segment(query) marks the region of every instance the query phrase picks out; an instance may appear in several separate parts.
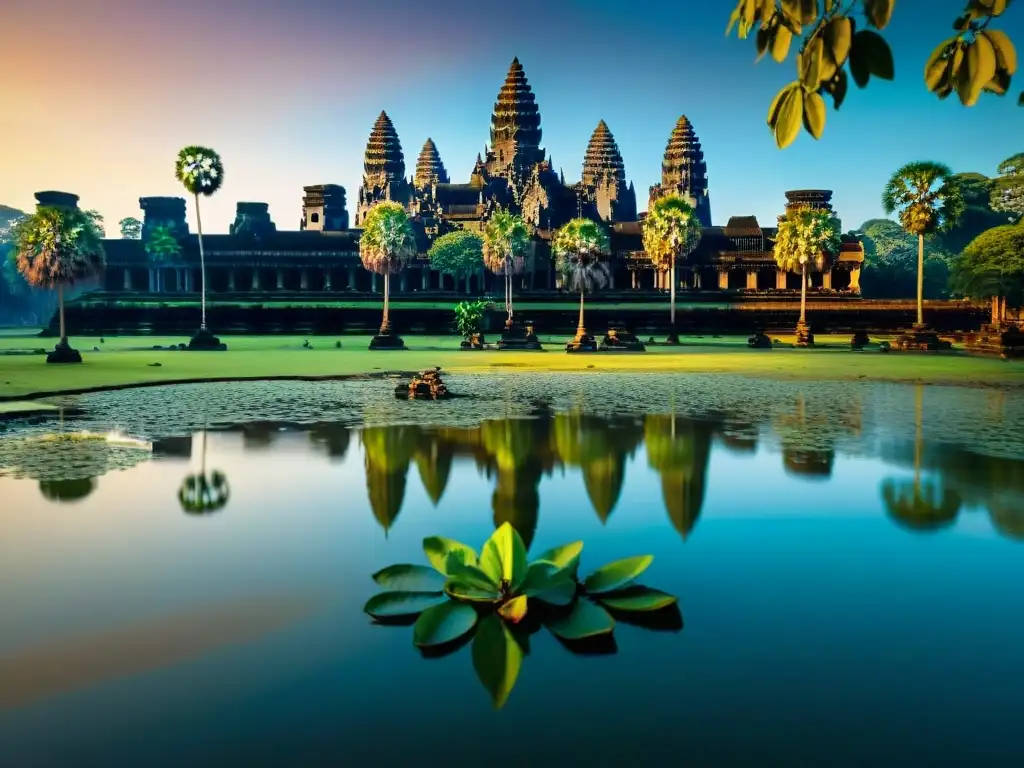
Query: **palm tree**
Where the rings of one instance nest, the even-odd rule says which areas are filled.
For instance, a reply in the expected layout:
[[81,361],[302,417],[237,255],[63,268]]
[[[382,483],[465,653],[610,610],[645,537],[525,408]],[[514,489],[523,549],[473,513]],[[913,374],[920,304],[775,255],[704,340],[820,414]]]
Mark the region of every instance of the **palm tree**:
[[507,314],[506,327],[511,327],[513,319],[512,290],[512,275],[523,272],[524,258],[529,241],[529,231],[523,219],[507,210],[498,208],[492,215],[485,226],[483,241],[483,260],[488,269],[496,275],[503,275],[505,279],[505,303]]
[[208,431],[204,427],[202,444],[200,472],[187,475],[179,488],[178,499],[181,507],[187,514],[198,515],[209,514],[220,510],[228,503],[230,496],[230,489],[225,473],[215,470],[208,474],[206,470]]
[[218,153],[209,148],[198,146],[187,146],[180,151],[177,157],[175,167],[175,177],[195,199],[201,275],[201,321],[200,332],[196,335],[204,340],[208,335],[206,323],[206,300],[205,259],[199,199],[201,195],[207,197],[211,196],[219,190],[223,183],[224,169],[222,161]]
[[670,312],[670,326],[669,343],[678,344],[678,337],[676,326],[676,268],[678,260],[686,258],[696,249],[701,237],[701,226],[694,209],[685,199],[677,195],[669,195],[655,201],[643,223],[643,241],[645,252],[656,269],[663,270],[667,267],[671,273]]
[[811,343],[812,339],[806,327],[806,293],[808,278],[808,264],[813,262],[817,269],[823,269],[826,258],[834,257],[841,245],[838,223],[829,211],[803,207],[791,211],[780,223],[774,245],[774,257],[780,269],[801,273],[801,295],[800,314],[797,329],[798,344]]
[[48,363],[81,363],[81,355],[69,346],[66,329],[64,301],[64,287],[95,275],[105,266],[105,256],[99,233],[90,217],[84,212],[76,208],[40,206],[34,213],[18,222],[14,229],[13,248],[17,268],[29,285],[57,289],[58,296],[60,341],[47,358]]
[[[389,275],[399,273],[416,254],[417,248],[415,237],[407,214],[403,206],[397,203],[385,201],[374,205],[367,213],[363,223],[364,228],[359,243],[361,261],[367,270],[384,276],[383,317],[378,336],[371,342],[370,349],[380,346],[403,346],[400,339],[392,336],[389,319]],[[378,341],[382,337],[389,340],[384,343]]]
[[923,328],[924,239],[926,235],[947,230],[955,225],[966,208],[962,191],[951,170],[943,164],[925,161],[908,163],[896,171],[885,186],[882,195],[882,206],[887,214],[897,213],[900,224],[905,231],[918,237],[917,302],[917,328]]
[[556,268],[564,277],[566,286],[580,292],[580,306],[577,332],[573,343],[580,344],[587,336],[584,321],[584,293],[604,288],[611,279],[605,259],[609,254],[609,237],[602,227],[590,219],[577,218],[570,221],[557,231],[552,242],[551,249],[556,258]]

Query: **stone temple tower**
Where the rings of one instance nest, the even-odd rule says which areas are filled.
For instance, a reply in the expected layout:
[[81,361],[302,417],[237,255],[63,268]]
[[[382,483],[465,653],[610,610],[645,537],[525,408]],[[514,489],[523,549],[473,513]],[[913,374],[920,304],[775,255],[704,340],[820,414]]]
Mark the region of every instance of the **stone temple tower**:
[[614,138],[605,121],[601,120],[592,135],[587,147],[584,159],[580,194],[588,206],[593,206],[593,211],[600,220],[607,222],[636,220],[637,212],[635,191],[631,183],[627,186],[623,159]]
[[486,170],[491,177],[511,178],[515,174],[523,174],[537,164],[545,161],[545,152],[540,147],[542,133],[540,125],[541,118],[535,98],[518,58],[514,58],[498,95],[491,117],[490,144],[486,159]]
[[344,187],[336,184],[321,184],[303,187],[304,191],[300,229],[312,231],[343,231],[349,229],[349,217],[346,207],[346,191]]
[[398,135],[388,115],[382,111],[376,121],[368,141],[364,158],[364,170],[363,181],[358,191],[357,197],[356,226],[361,226],[367,212],[374,203],[384,200],[396,202],[402,205],[407,205],[411,196],[411,188],[405,177],[405,162]]
[[423,189],[435,184],[444,184],[451,183],[448,174],[442,162],[437,147],[429,137],[424,144],[417,161],[414,179],[414,186],[418,189]]
[[670,194],[677,194],[688,200],[695,209],[699,220],[703,226],[711,227],[711,216],[706,164],[700,142],[688,118],[684,115],[679,118],[669,138],[663,161],[661,183],[650,188],[649,205],[657,199]]
[[177,239],[189,235],[189,230],[186,219],[186,200],[181,197],[168,197],[150,196],[139,198],[139,204],[144,215],[143,226],[141,236],[143,242],[148,242],[153,231],[157,227],[167,227]]

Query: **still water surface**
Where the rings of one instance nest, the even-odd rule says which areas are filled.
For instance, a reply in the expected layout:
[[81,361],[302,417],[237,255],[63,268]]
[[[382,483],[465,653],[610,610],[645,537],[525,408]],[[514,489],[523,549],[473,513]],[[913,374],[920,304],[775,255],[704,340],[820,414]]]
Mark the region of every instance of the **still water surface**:
[[[207,385],[90,396],[68,400],[65,420],[6,425],[0,443],[0,763],[14,765],[439,765],[471,759],[490,765],[710,765],[1017,764],[1019,705],[1024,675],[1024,452],[1018,443],[1024,404],[1016,393],[891,385],[825,385],[675,377],[583,377],[450,381],[474,397],[443,404],[396,403],[385,382],[302,385]],[[683,624],[659,630],[618,623],[613,654],[576,655],[544,631],[533,636],[515,688],[499,712],[475,676],[469,648],[426,660],[412,647],[411,628],[373,625],[361,608],[378,589],[369,575],[392,562],[422,563],[421,539],[438,534],[478,546],[505,520],[517,527],[533,554],[569,541],[583,540],[582,572],[627,555],[655,555],[643,582],[676,595]],[[41,441],[43,434],[117,428],[152,445],[146,448]],[[205,514],[179,500],[183,480],[204,471],[225,480]]]

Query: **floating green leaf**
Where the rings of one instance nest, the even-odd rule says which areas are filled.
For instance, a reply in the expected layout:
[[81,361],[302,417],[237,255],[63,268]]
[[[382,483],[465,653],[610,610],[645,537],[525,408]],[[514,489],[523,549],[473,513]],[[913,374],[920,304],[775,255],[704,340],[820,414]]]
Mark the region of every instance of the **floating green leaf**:
[[597,599],[605,606],[614,610],[629,611],[655,611],[676,603],[676,598],[668,593],[642,586],[635,586],[614,593],[598,595]]
[[423,549],[432,566],[442,574],[449,575],[446,569],[450,554],[454,553],[461,562],[470,565],[477,565],[477,556],[475,550],[468,546],[454,540],[436,536],[423,539]]
[[373,580],[382,586],[398,591],[425,592],[434,592],[442,590],[445,580],[444,576],[434,569],[425,566],[406,564],[396,564],[383,569],[372,575]]
[[530,565],[522,587],[524,594],[550,604],[560,606],[568,605],[576,594],[577,586],[575,579],[567,568],[560,568],[553,563],[544,561],[536,561]]
[[584,581],[584,587],[588,593],[600,593],[612,591],[624,587],[634,580],[649,567],[653,560],[653,555],[642,555],[616,560],[598,569]]
[[442,645],[454,641],[469,632],[477,624],[477,612],[470,604],[448,601],[427,609],[419,617],[413,626],[413,641],[416,646],[423,647]]
[[547,625],[549,630],[561,638],[568,640],[579,640],[611,632],[616,624],[610,614],[600,606],[586,599],[580,599],[576,603],[571,613],[567,616],[550,621]]
[[475,602],[497,602],[501,596],[497,586],[485,587],[480,587],[468,585],[461,582],[455,578],[449,578],[445,585],[445,592],[454,599]]
[[369,599],[364,607],[365,612],[375,618],[393,618],[417,615],[429,608],[445,601],[447,597],[441,592],[418,592],[390,591],[377,594]]
[[513,623],[518,623],[527,614],[528,600],[527,595],[520,595],[504,604],[499,608],[498,613],[501,617]]
[[499,586],[480,567],[463,563],[459,558],[459,553],[451,553],[445,567],[449,575],[449,581],[454,581],[468,588],[486,591],[490,590],[499,591]]
[[495,614],[486,618],[479,624],[472,648],[473,665],[478,677],[491,696],[495,708],[501,708],[505,703],[517,679],[523,659],[523,651],[506,625]]
[[583,541],[576,541],[553,548],[546,551],[537,557],[535,561],[544,561],[552,563],[559,568],[565,569],[569,569],[574,579],[577,573],[579,560],[583,547]]
[[525,546],[519,534],[511,524],[507,522],[501,525],[484,545],[480,564],[481,568],[493,579],[496,571],[499,575],[498,581],[504,580],[514,588],[519,586],[525,577],[527,569],[527,555]]

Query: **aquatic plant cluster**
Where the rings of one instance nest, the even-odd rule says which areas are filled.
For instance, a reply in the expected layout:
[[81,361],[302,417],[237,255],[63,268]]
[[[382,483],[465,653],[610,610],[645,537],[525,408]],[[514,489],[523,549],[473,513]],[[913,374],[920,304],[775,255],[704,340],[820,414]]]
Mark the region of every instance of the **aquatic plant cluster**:
[[676,605],[675,596],[634,583],[654,559],[649,555],[624,558],[605,565],[581,580],[577,574],[584,542],[577,541],[548,550],[529,563],[525,544],[513,526],[504,522],[483,545],[480,554],[464,543],[437,536],[425,538],[422,545],[430,566],[397,563],[373,574],[373,580],[388,590],[371,597],[363,610],[380,623],[399,623],[414,618],[413,644],[425,652],[455,650],[473,634],[472,663],[481,682],[488,690],[496,707],[503,706],[518,676],[529,628],[524,624],[529,614],[535,629],[542,625],[564,642],[580,642],[612,633],[615,626],[614,612],[653,612]]

